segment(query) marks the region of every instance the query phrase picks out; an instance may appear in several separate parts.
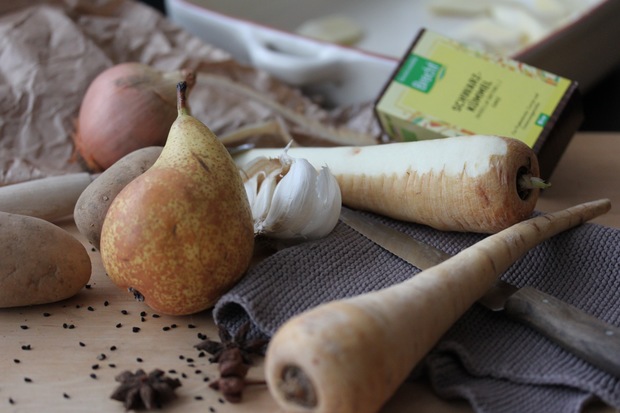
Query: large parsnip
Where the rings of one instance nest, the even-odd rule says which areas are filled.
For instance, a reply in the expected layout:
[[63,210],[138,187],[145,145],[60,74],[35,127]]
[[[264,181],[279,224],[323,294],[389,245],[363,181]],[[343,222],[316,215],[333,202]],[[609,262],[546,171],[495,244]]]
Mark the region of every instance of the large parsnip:
[[609,211],[610,200],[602,200],[580,205],[555,213],[532,218],[484,239],[442,263],[421,272],[405,282],[380,290],[318,306],[289,320],[276,332],[269,345],[266,358],[266,377],[271,394],[285,411],[321,413],[375,413],[390,398],[413,368],[458,318],[495,283],[497,277],[534,246],[560,232]]
[[[317,169],[327,166],[339,183],[342,194],[343,204],[353,208],[370,211],[396,219],[424,224],[442,230],[495,233],[529,217],[535,208],[540,189],[531,187],[531,181],[539,176],[538,160],[532,149],[522,142],[515,139],[477,135],[424,141],[352,147],[309,148],[295,147],[288,150],[289,156],[305,158]],[[283,150],[271,149],[256,149],[235,156],[236,163],[242,169],[258,156],[277,157]]]

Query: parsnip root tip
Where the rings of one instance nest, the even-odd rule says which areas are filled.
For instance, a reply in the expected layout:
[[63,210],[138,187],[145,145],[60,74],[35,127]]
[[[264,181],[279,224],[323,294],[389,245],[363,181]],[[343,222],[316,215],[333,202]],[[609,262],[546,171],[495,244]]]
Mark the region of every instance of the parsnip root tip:
[[593,219],[597,217],[605,214],[610,211],[611,207],[612,207],[611,200],[607,198],[596,200],[577,205],[576,208],[580,208],[585,211],[583,214],[580,214],[581,218],[581,223],[584,223]]
[[302,368],[296,365],[291,364],[283,367],[279,379],[276,384],[277,391],[283,399],[298,406],[305,408],[313,408],[317,406],[318,400],[315,388],[311,380],[306,374]]

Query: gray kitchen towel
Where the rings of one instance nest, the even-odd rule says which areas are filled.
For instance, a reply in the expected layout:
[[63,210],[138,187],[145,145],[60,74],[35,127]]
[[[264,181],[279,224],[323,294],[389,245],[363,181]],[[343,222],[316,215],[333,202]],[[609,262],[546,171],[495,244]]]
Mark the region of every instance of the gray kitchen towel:
[[[597,398],[616,408],[620,408],[620,379],[593,367],[557,346],[535,331],[509,319],[500,312],[492,312],[475,304],[447,333],[425,359],[424,366],[435,391],[444,398],[465,398],[478,413],[540,412],[580,412],[589,401]],[[233,330],[249,320],[252,325],[252,334],[270,337],[289,317],[322,303],[386,287],[413,276],[420,271],[376,245],[340,222],[328,237],[281,249],[259,263],[235,287],[219,300],[213,312],[216,323]],[[594,224],[585,224],[554,237],[536,247],[509,269],[501,278],[518,286],[530,285],[565,301],[615,326],[620,326],[620,230]],[[485,235],[438,231],[422,225],[410,224],[367,213],[371,217],[452,254],[479,241]]]

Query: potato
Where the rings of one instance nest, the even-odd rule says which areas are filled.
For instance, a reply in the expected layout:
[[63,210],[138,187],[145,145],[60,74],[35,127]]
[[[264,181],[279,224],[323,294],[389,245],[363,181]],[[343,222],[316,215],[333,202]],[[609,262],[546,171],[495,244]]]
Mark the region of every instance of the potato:
[[0,294],[0,308],[23,306],[56,302],[73,296],[89,282],[92,269],[90,258],[83,244],[65,230],[43,219],[4,212],[0,212]]
[[77,201],[74,210],[74,219],[79,231],[96,249],[100,249],[100,234],[105,216],[113,200],[124,187],[135,178],[149,169],[161,153],[162,147],[153,146],[139,149],[123,157],[107,169],[84,190]]

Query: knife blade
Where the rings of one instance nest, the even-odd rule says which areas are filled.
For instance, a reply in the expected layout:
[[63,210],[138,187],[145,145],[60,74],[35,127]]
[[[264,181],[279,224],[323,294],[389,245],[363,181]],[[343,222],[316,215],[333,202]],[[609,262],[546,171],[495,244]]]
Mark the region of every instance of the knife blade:
[[[620,329],[548,294],[528,286],[519,288],[499,279],[495,286],[477,302],[492,311],[502,311],[515,320],[533,328],[556,344],[594,366],[615,376],[620,378]],[[341,221],[354,230],[381,247],[421,270],[427,269],[448,259],[451,255],[431,245],[416,239],[385,224],[381,223],[350,209],[343,207],[341,211]]]

